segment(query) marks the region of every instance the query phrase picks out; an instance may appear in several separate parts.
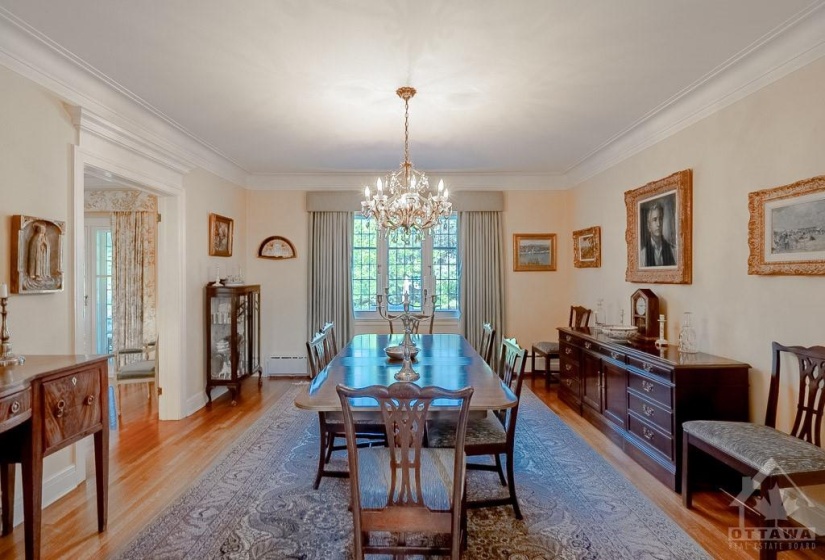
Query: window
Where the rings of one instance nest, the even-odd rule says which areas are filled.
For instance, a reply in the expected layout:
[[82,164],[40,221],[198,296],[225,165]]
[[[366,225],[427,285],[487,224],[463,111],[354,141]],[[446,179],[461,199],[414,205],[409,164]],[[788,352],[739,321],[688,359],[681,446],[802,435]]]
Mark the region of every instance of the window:
[[376,311],[376,294],[384,294],[385,286],[389,292],[389,310],[401,311],[404,288],[409,289],[410,309],[421,310],[424,289],[429,299],[435,291],[436,298],[435,311],[442,313],[458,314],[459,309],[458,232],[457,216],[453,215],[434,228],[431,236],[406,244],[401,241],[392,242],[380,236],[374,222],[355,213],[353,228],[352,290],[354,311],[358,315]]
[[108,218],[86,218],[86,253],[88,257],[86,273],[86,335],[88,340],[92,342],[92,352],[99,354],[113,353],[112,342],[112,313],[113,309],[112,262],[112,240],[111,229]]

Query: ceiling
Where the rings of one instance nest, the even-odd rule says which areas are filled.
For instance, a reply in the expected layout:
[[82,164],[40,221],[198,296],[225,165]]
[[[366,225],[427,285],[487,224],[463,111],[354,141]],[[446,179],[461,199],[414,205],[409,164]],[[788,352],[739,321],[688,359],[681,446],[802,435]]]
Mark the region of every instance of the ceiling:
[[419,92],[410,102],[410,155],[417,168],[444,172],[567,174],[748,57],[765,50],[824,4],[822,0],[283,0],[60,0],[0,0],[0,15],[16,20],[75,60],[252,175],[357,172],[393,169],[403,156],[404,107],[394,90],[412,84]]

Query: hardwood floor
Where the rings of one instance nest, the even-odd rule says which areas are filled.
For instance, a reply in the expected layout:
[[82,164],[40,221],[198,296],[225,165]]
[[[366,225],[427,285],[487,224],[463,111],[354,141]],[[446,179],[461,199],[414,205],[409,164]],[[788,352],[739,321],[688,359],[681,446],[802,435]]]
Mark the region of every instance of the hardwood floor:
[[[238,436],[273,404],[295,380],[265,380],[260,392],[252,379],[245,384],[237,407],[230,406],[228,394],[216,399],[212,406],[178,422],[158,422],[154,402],[148,405],[143,386],[124,386],[123,414],[118,428],[111,431],[109,526],[105,533],[97,534],[94,492],[94,464],[89,465],[90,480],[44,510],[42,533],[44,559],[108,558],[126,544],[150,521],[186,489]],[[698,492],[694,499],[694,509],[689,511],[682,507],[680,497],[663,486],[584,419],[558,400],[555,385],[547,389],[543,380],[528,377],[526,384],[577,433],[699,543],[715,558],[730,559],[758,558],[755,550],[739,550],[729,547],[726,528],[738,525],[737,511],[727,506],[729,499],[720,492]],[[18,525],[10,536],[0,538],[0,559],[24,559],[22,525]],[[825,558],[825,550],[782,553],[781,560]]]

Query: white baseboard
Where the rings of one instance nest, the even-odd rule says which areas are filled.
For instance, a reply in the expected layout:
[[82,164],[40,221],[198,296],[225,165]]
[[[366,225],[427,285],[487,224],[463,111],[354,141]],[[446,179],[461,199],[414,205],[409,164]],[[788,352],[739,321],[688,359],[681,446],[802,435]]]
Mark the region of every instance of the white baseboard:
[[[48,479],[43,481],[42,508],[47,507],[76,488],[76,487],[86,479],[78,474],[81,470],[85,473],[85,469],[78,469],[76,464],[65,468],[52,476]],[[18,464],[16,476],[14,518],[13,525],[17,526],[23,522],[22,474]],[[86,460],[81,458],[78,460]]]

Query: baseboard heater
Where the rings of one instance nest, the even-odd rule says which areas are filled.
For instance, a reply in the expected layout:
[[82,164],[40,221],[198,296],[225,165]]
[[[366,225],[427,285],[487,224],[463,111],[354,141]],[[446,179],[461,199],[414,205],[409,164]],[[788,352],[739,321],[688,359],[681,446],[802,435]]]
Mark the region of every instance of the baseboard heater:
[[271,356],[266,360],[265,375],[270,376],[304,376],[308,375],[308,364],[306,356]]

